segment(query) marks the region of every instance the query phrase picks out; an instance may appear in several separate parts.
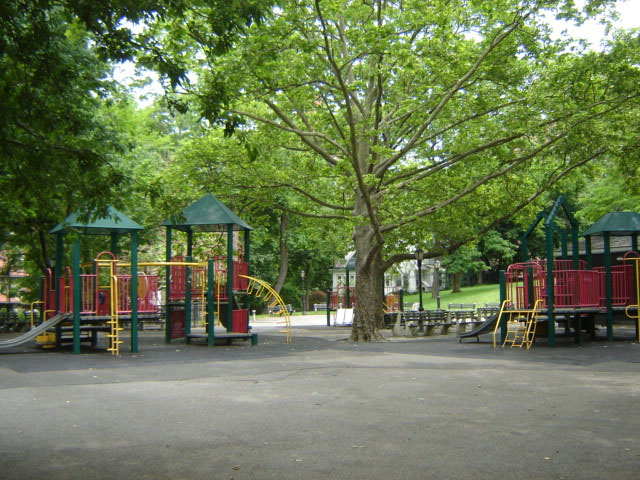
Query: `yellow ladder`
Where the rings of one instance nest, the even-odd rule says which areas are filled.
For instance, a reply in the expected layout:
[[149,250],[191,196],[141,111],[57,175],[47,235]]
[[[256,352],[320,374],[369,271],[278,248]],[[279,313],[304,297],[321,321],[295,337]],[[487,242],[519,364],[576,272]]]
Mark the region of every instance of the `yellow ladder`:
[[111,276],[110,301],[111,310],[110,319],[107,323],[110,327],[110,333],[107,335],[110,341],[110,346],[106,349],[114,355],[120,356],[120,344],[124,343],[119,338],[119,332],[124,329],[119,326],[118,305],[118,281],[116,276],[112,274]]
[[510,309],[506,307],[512,302],[504,300],[493,334],[494,349],[496,346],[496,334],[502,322],[503,315],[507,315],[507,319],[506,323],[507,331],[502,347],[510,343],[511,348],[516,347],[520,348],[524,345],[529,350],[534,341],[537,322],[537,312],[539,308],[540,300],[537,299],[532,309]]

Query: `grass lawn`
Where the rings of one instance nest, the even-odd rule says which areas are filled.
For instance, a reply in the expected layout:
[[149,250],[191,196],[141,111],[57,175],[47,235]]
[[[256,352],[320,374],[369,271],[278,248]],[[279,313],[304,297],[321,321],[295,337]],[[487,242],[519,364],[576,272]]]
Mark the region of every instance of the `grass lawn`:
[[[499,284],[490,284],[471,287],[462,287],[461,292],[453,294],[450,290],[445,290],[440,292],[441,302],[441,308],[446,309],[449,303],[474,303],[480,307],[484,307],[485,303],[499,303]],[[431,292],[423,292],[423,305],[425,309],[436,309],[436,299],[431,298]],[[418,293],[404,296],[404,303],[410,303],[418,302]]]

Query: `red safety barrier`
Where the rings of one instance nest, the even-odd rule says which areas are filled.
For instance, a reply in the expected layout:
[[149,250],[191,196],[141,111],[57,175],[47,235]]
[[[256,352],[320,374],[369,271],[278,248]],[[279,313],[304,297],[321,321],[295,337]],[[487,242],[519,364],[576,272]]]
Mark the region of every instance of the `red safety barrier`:
[[[185,298],[186,280],[186,267],[177,265],[170,267],[171,283],[170,285],[169,300],[180,300]],[[185,261],[183,256],[174,256],[171,260],[175,262],[183,262]]]
[[[599,307],[599,274],[591,270],[554,270],[553,274],[554,280],[554,308],[574,308]],[[542,297],[546,306],[547,289],[546,286],[546,275],[544,275],[542,281],[543,286],[542,293]]]
[[[142,274],[138,276],[138,313],[156,313],[158,309],[157,293],[158,289],[158,279],[157,275],[150,275]],[[132,275],[117,275],[118,295],[118,313],[123,314],[127,314],[131,313],[132,309],[130,292]]]
[[538,262],[525,262],[510,265],[507,270],[505,276],[507,292],[507,297],[517,309],[531,308],[537,299],[543,299],[544,273]]
[[[601,308],[605,306],[604,267],[600,267],[590,270],[586,270],[586,262],[580,260],[579,269],[567,268],[573,266],[573,260],[555,260],[553,273],[554,283],[554,308]],[[531,262],[510,265],[506,273],[507,298],[513,302],[516,308],[526,308],[539,298],[543,301],[543,306],[547,307],[547,284],[546,261],[542,259]],[[634,297],[634,289],[633,266],[629,264],[612,266],[612,300],[614,306],[625,306],[633,303]],[[530,297],[533,292],[533,298]]]
[[[611,266],[612,306],[626,306],[634,303],[635,292],[634,291],[634,269],[632,264]],[[602,308],[606,306],[605,272],[605,267],[598,267],[594,269],[600,273],[600,293],[599,304]]]

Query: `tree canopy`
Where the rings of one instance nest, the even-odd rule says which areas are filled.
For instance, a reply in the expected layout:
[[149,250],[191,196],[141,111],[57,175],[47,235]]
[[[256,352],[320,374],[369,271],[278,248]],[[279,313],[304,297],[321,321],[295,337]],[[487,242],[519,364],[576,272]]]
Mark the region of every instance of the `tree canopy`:
[[[282,147],[296,158],[298,168],[284,162],[279,169],[282,181],[261,178],[263,187],[283,189],[298,198],[298,214],[338,220],[350,226],[357,255],[359,313],[351,338],[372,339],[382,318],[377,306],[381,297],[380,276],[392,263],[409,257],[408,245],[420,245],[432,256],[450,252],[522,210],[527,210],[535,199],[583,165],[606,156],[637,155],[637,137],[619,134],[638,107],[638,38],[621,33],[604,52],[572,52],[565,42],[552,40],[544,14],[550,11],[566,18],[582,18],[571,2],[527,1],[478,2],[334,1],[283,2],[264,22],[252,26],[228,55],[200,63],[198,94],[205,113],[209,113],[207,99],[219,92],[222,78],[229,105],[227,116],[245,120],[244,127],[277,131]],[[586,12],[598,13],[608,2],[588,2]]]

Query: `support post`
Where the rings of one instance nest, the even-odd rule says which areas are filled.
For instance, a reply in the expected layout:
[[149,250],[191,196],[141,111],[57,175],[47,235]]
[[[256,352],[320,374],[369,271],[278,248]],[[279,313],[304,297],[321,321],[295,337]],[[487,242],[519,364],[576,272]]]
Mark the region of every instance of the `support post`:
[[72,259],[72,272],[74,284],[73,285],[73,354],[80,354],[80,333],[81,335],[80,326],[81,292],[80,261],[80,237],[78,236],[74,241]]
[[[191,267],[187,266],[185,268],[185,302],[184,307],[185,315],[184,313],[185,321],[184,327],[185,329],[185,343],[188,344],[190,343],[190,339],[192,318],[192,294],[191,283],[192,285]],[[192,258],[189,254],[186,258],[186,262],[192,262]]]
[[573,266],[574,270],[579,270],[580,266],[579,259],[579,250],[578,229],[577,222],[572,222],[571,229],[572,250]]
[[[250,269],[250,230],[246,229],[244,231],[244,261],[247,265],[247,271],[246,275],[251,276]],[[244,304],[249,313],[251,312],[251,297],[248,293],[243,297],[245,297]]]
[[[58,279],[61,274],[62,270],[64,243],[64,232],[61,230],[56,233],[56,246],[55,263],[53,271],[53,284],[49,287],[56,290],[54,302],[56,313],[60,313],[60,296],[58,290]],[[61,335],[62,337],[62,326],[59,322],[55,327],[56,343],[56,350],[61,350],[62,346]],[[46,320],[46,316],[43,316],[43,320]],[[50,293],[45,292],[45,296]],[[46,297],[42,296],[43,300]]]
[[110,239],[110,251],[113,255],[117,257],[119,252],[118,251],[118,246],[119,234],[116,232],[111,232]]
[[554,229],[552,223],[545,225],[546,249],[546,269],[547,283],[547,310],[548,332],[548,342],[550,347],[555,347],[555,327],[554,304],[554,280],[553,269],[554,265],[553,248],[553,233]]
[[[191,267],[187,266],[185,268],[185,303],[184,307],[185,311],[185,322],[184,326],[185,330],[185,343],[189,345],[191,340],[190,338],[192,322],[192,282]],[[190,227],[187,231],[187,251],[186,262],[192,262],[193,248],[193,232]]]
[[327,318],[326,322],[328,327],[330,326],[330,314],[331,310],[330,308],[331,294],[331,290],[326,290],[326,310]]
[[592,251],[591,236],[586,234],[585,239],[585,251],[587,266],[588,270],[593,268],[592,255]]
[[[499,285],[500,305],[502,306],[504,302],[507,298],[506,279],[506,275],[505,270],[500,270],[499,275]],[[506,336],[507,328],[507,322],[506,316],[501,319],[500,323],[501,335],[501,344],[503,343]]]
[[208,346],[215,346],[215,334],[214,330],[215,320],[214,299],[215,277],[215,264],[213,259],[208,259],[207,278],[207,342]]
[[134,230],[131,234],[131,314],[131,352],[136,354],[139,350],[138,340],[138,232]]
[[227,332],[233,332],[233,327],[232,323],[233,315],[233,278],[234,274],[233,263],[233,225],[229,224],[227,227],[227,295],[228,299],[227,316]]
[[[165,285],[165,343],[171,343],[171,307],[169,304],[170,299],[171,277],[171,267],[167,266],[165,269],[166,280]],[[172,229],[169,225],[166,229],[166,262],[170,262],[172,255]]]
[[612,342],[613,339],[613,316],[612,293],[612,276],[611,271],[612,263],[610,247],[610,233],[606,231],[603,232],[604,238],[604,253],[605,275],[605,299],[606,311],[607,333],[607,339]]
[[346,277],[345,281],[346,289],[346,302],[345,300],[346,305],[342,307],[345,308],[350,308],[351,306],[350,289],[350,278],[348,266],[348,261],[345,265],[345,269]]

